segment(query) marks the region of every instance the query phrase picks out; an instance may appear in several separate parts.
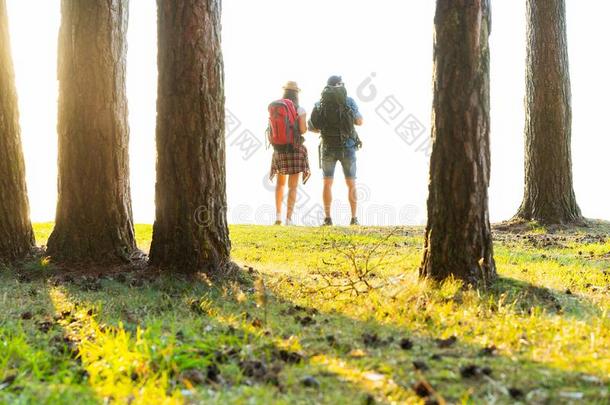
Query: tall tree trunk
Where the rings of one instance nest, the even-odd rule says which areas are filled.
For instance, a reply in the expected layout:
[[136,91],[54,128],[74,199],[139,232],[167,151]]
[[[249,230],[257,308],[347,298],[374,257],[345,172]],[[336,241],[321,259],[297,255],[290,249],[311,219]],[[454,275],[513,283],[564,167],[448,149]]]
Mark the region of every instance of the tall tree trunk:
[[572,124],[571,93],[566,28],[566,13],[564,0],[527,0],[527,33],[526,102],[525,149],[525,185],[524,198],[516,217],[528,220],[535,220],[544,224],[556,224],[579,223],[583,221],[573,190],[571,152],[571,128]]
[[56,260],[66,262],[79,262],[94,261],[99,264],[121,263],[127,261],[136,249],[130,197],[127,106],[125,82],[127,44],[126,39],[128,20],[128,0],[61,0],[62,20],[60,31],[58,73],[60,87],[58,124],[59,146],[59,163],[58,202],[55,228],[48,242],[48,253]]
[[157,161],[156,214],[150,256],[152,265],[183,272],[205,271],[210,272],[217,271],[229,263],[230,243],[226,215],[225,145],[224,138],[225,125],[223,61],[221,49],[221,0],[198,0],[182,1],[158,0],[158,61],[159,75],[157,109]]
[[433,122],[432,127],[433,146],[430,167],[430,178],[425,249],[420,275],[439,281],[452,276],[474,286],[488,284],[496,275],[488,211],[488,190],[490,171],[489,129],[490,125],[489,76],[489,54],[488,39],[491,27],[491,21],[489,0],[437,0],[435,21]]
[[8,262],[22,257],[30,251],[34,244],[34,236],[29,217],[29,207],[25,177],[25,167],[20,136],[19,116],[8,28],[8,21],[5,0],[0,0],[0,262],[4,261]]

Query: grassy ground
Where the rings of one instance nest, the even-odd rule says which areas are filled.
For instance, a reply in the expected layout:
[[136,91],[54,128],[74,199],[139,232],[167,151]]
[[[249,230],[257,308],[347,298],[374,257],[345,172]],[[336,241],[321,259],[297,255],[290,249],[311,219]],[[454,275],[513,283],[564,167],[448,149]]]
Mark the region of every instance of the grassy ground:
[[[0,403],[261,403],[312,404],[433,403],[610,403],[610,241],[606,224],[565,233],[530,227],[517,234],[496,229],[495,255],[501,278],[490,291],[464,291],[454,281],[435,289],[416,279],[422,244],[421,229],[400,229],[388,237],[389,229],[328,229],[238,226],[231,228],[235,261],[244,266],[250,283],[215,285],[205,278],[186,281],[171,275],[157,276],[141,270],[102,276],[60,274],[45,259],[0,271]],[[151,226],[137,227],[139,245],[146,251],[150,243]],[[52,224],[36,225],[38,243],[44,244]]]

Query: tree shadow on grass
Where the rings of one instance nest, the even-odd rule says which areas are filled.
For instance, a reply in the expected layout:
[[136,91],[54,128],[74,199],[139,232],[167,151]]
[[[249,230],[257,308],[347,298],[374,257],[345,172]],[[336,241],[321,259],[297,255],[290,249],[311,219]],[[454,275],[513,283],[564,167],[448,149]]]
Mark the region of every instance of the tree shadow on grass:
[[[108,370],[107,377],[115,385],[132,381],[134,385],[122,394],[116,391],[114,398],[120,401],[128,399],[130,390],[144,396],[141,391],[147,384],[146,379],[156,378],[154,386],[162,388],[162,393],[158,392],[158,401],[182,398],[191,401],[213,401],[221,403],[253,397],[260,403],[276,400],[307,402],[308,397],[319,388],[319,382],[313,378],[293,383],[301,389],[296,391],[289,389],[293,382],[284,381],[283,370],[303,368],[306,360],[301,352],[288,344],[281,345],[273,334],[263,331],[254,318],[246,320],[243,314],[236,311],[222,311],[208,300],[221,300],[221,292],[204,282],[196,283],[178,282],[168,279],[158,280],[147,286],[131,287],[104,280],[102,290],[93,292],[77,283],[61,283],[48,292],[59,311],[71,313],[74,320],[64,323],[67,334],[75,338],[86,369],[90,371],[106,367],[124,365],[123,370]],[[107,399],[111,390],[102,390],[103,381],[91,381],[102,398]],[[116,355],[122,358],[140,359],[132,364],[119,364],[111,357]],[[354,387],[346,387],[342,380],[334,384],[344,392],[354,391]],[[96,348],[91,346],[105,346],[107,351],[92,355]],[[161,374],[167,378],[157,378]],[[114,297],[108,297],[110,291]]]
[[603,310],[598,306],[585,297],[576,295],[569,290],[565,291],[560,291],[553,289],[539,286],[517,279],[506,277],[500,277],[490,288],[486,295],[504,296],[507,303],[514,303],[514,310],[519,313],[525,315],[531,315],[533,308],[542,309],[549,314],[572,318],[579,320],[586,321],[594,317],[603,316]]
[[[127,275],[124,280],[103,280],[99,291],[92,291],[85,285],[68,281],[52,288],[60,290],[66,301],[95,320],[97,327],[92,329],[108,336],[105,340],[93,341],[93,346],[123,339],[126,330],[132,334],[124,343],[127,353],[143,353],[150,369],[167,373],[164,388],[168,394],[182,390],[194,400],[201,399],[223,402],[252,397],[261,403],[271,401],[333,403],[343,399],[369,401],[374,398],[382,402],[409,402],[417,398],[414,386],[423,397],[430,386],[439,393],[437,400],[455,402],[466,395],[476,401],[492,401],[508,404],[521,399],[536,403],[560,403],[570,399],[564,395],[581,396],[586,400],[604,401],[604,376],[571,371],[529,359],[528,354],[489,344],[477,344],[474,336],[457,336],[453,339],[443,335],[443,323],[435,319],[418,331],[372,318],[368,320],[356,319],[340,312],[323,312],[318,309],[299,305],[285,297],[275,296],[268,290],[267,304],[256,302],[255,293],[240,294],[236,286],[211,286],[206,282],[181,281],[166,277],[136,283]],[[504,279],[491,294],[506,293],[529,287],[516,280]],[[151,375],[135,373],[135,381]],[[81,328],[82,320],[77,319],[76,328]],[[525,344],[528,337],[518,336]],[[95,366],[104,367],[103,361]]]
[[76,349],[64,335],[64,331],[57,324],[53,304],[47,292],[47,286],[44,280],[20,281],[10,271],[1,271],[0,276],[0,297],[2,301],[2,318],[0,322],[0,403],[78,403],[85,404],[97,402],[96,396],[87,384],[87,374],[77,356]]

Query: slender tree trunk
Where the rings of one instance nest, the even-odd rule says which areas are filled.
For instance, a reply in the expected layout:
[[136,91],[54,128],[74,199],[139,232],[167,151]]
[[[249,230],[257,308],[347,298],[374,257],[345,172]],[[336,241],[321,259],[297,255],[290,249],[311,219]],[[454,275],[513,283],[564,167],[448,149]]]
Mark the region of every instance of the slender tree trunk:
[[128,0],[61,0],[62,20],[60,32],[58,76],[60,88],[58,125],[59,145],[59,193],[55,228],[48,242],[48,253],[56,260],[66,262],[95,262],[99,264],[121,263],[127,261],[136,249],[130,197],[127,106],[125,82],[127,42]]
[[527,220],[535,220],[544,224],[558,224],[579,223],[583,221],[573,190],[571,153],[571,128],[572,124],[571,93],[566,28],[566,13],[564,0],[527,0],[527,36],[528,40],[526,76],[525,174],[525,185],[524,198],[516,217]]
[[494,279],[496,275],[488,210],[488,188],[490,172],[489,126],[490,118],[489,83],[489,56],[488,37],[490,33],[491,21],[489,0],[437,0],[435,23],[433,124],[432,128],[433,146],[431,158],[425,252],[419,275],[440,281],[452,276],[474,286],[486,284]]
[[20,136],[18,108],[8,28],[8,21],[5,0],[0,0],[0,262],[7,262],[21,258],[29,253],[34,244],[34,237],[29,217],[29,207],[25,177],[25,167]]
[[198,0],[182,1],[158,0],[158,60],[159,76],[157,110],[157,162],[156,213],[150,257],[152,265],[177,271],[192,272],[197,271],[214,272],[229,264],[230,244],[226,215],[225,149],[224,134],[225,125],[223,61],[221,49],[221,0]]

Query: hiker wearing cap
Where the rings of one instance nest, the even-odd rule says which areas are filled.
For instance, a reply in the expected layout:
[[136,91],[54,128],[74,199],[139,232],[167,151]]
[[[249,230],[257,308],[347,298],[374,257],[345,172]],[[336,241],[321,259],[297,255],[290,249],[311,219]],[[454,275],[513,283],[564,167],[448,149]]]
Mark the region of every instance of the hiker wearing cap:
[[269,126],[267,131],[269,141],[274,149],[272,160],[270,176],[271,181],[277,175],[276,191],[275,195],[276,205],[276,225],[282,225],[282,205],[286,183],[288,183],[288,197],[287,202],[286,225],[293,225],[292,217],[296,200],[298,183],[302,172],[304,184],[310,176],[310,170],[307,150],[304,144],[304,135],[307,131],[307,114],[305,109],[299,105],[299,96],[300,90],[296,82],[290,81],[283,86],[284,93],[282,99],[272,102],[269,106]]
[[363,125],[363,118],[356,103],[352,98],[347,96],[347,92],[341,76],[332,76],[327,80],[327,85],[323,90],[321,100],[315,104],[309,123],[309,128],[312,132],[321,133],[320,156],[320,165],[322,169],[324,178],[324,187],[323,196],[325,216],[323,225],[327,226],[334,225],[331,216],[332,194],[332,188],[336,164],[340,161],[348,188],[348,195],[351,211],[351,225],[358,225],[357,210],[356,171],[356,152],[362,145],[354,125]]

